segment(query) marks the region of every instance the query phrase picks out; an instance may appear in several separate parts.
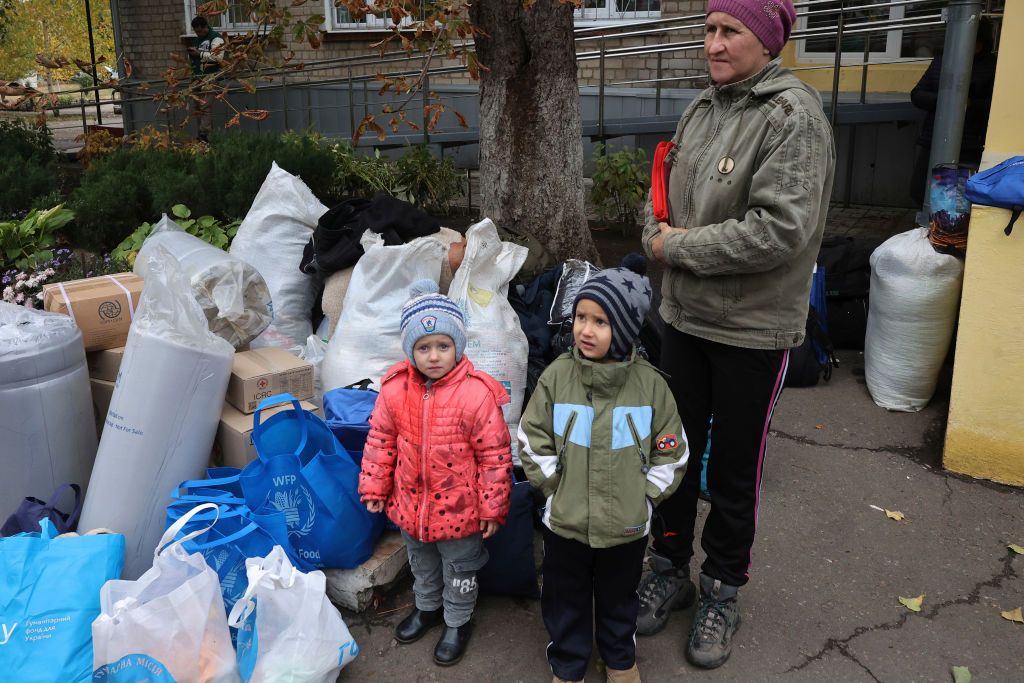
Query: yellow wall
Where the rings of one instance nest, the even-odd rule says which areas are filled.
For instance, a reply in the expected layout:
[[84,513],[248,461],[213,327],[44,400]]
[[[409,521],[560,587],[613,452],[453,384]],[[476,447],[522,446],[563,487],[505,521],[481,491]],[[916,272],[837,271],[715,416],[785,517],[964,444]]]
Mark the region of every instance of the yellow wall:
[[[868,67],[867,92],[886,92],[909,93],[919,80],[928,66],[928,62],[912,62],[896,64],[881,64]],[[791,68],[814,67],[810,70],[798,70],[794,72],[801,80],[822,92],[831,91],[833,79],[833,68],[831,64],[815,63],[797,63],[796,58],[796,41],[791,41],[782,50],[783,65]],[[848,65],[841,68],[840,92],[859,92],[861,87],[862,69],[860,65]]]
[[[968,475],[1018,485],[1024,485],[1024,292],[1020,275],[1024,270],[1024,219],[1009,238],[1002,233],[1011,212],[977,205],[972,210],[954,370],[952,395],[944,456],[945,468]],[[1004,40],[1000,46],[993,100],[982,167],[987,168],[1011,156],[1024,154],[1024,128],[1020,124],[1024,103],[1024,91],[1019,86],[1019,70],[1024,61],[1024,41]],[[1005,9],[1003,36],[1024,35],[1024,2],[1008,2]]]

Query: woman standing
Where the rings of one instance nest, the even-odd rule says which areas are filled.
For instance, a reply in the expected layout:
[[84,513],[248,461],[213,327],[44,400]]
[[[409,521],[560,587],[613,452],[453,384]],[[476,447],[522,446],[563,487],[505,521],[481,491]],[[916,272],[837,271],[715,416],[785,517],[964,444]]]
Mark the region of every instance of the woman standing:
[[[687,647],[687,658],[695,665],[713,669],[727,660],[739,619],[737,592],[747,581],[756,526],[764,453],[772,412],[782,388],[789,350],[804,339],[812,271],[820,244],[833,182],[835,155],[831,128],[823,113],[819,95],[781,66],[778,56],[789,37],[796,15],[791,0],[708,0],[705,45],[711,83],[685,111],[674,135],[675,148],[665,158],[667,213],[659,220],[650,201],[642,241],[647,254],[665,264],[660,313],[666,323],[660,367],[668,373],[692,453],[703,453],[712,415],[714,428],[707,478],[713,504],[700,539],[707,556],[699,576],[699,603]],[[698,594],[689,576],[702,465],[695,458],[675,495],[660,506],[652,531],[651,571],[641,580],[638,633],[648,635],[662,630],[672,610],[689,606]]]

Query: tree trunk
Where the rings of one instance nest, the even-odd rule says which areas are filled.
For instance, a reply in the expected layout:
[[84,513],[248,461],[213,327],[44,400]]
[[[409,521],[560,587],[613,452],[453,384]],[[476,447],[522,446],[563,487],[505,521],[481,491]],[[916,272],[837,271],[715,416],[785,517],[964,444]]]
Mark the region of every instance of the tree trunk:
[[501,227],[535,236],[557,259],[582,258],[596,262],[597,253],[587,225],[583,183],[582,122],[573,36],[573,6],[556,0],[539,0],[529,9],[523,9],[523,0],[479,0],[470,7],[471,20],[487,34],[476,38],[476,51],[481,62],[489,71],[481,71],[480,94],[480,188],[482,213]]

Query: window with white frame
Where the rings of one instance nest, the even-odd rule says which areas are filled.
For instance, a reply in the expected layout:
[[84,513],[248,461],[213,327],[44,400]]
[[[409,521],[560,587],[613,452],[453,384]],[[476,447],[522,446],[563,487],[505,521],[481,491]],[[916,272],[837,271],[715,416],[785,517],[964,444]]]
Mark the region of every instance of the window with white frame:
[[[228,0],[226,11],[216,15],[206,15],[208,22],[213,29],[219,31],[248,31],[256,28],[256,24],[252,19],[249,2]],[[185,0],[185,34],[194,34],[191,25],[192,19],[198,15],[197,6],[203,5],[206,0]]]
[[[573,11],[577,24],[588,25],[627,20],[654,19],[660,18],[661,0],[584,0],[582,7]],[[358,21],[343,7],[336,6],[333,0],[324,0],[324,14],[328,31],[375,30],[384,30],[392,25],[390,18],[367,15]],[[414,19],[406,18],[402,23],[411,23]]]
[[[862,60],[866,41],[871,61],[911,59],[933,56],[941,45],[944,27],[939,23],[943,8],[947,3],[943,0],[919,0],[891,6],[888,0],[860,0],[855,10],[847,10],[844,16],[844,34],[841,48],[843,62],[858,62]],[[837,30],[840,2],[812,3],[798,13],[797,29],[803,31],[820,30],[820,34],[797,41],[797,62],[834,61],[837,44]],[[881,26],[876,30],[867,33],[860,30],[878,22],[891,22],[896,28],[887,31]],[[903,24],[934,24],[930,26],[899,27]]]
[[[357,21],[344,6],[336,6],[334,0],[324,0],[324,15],[326,19],[325,23],[328,31],[375,30],[387,30],[393,25],[390,16],[379,17],[369,14]],[[415,18],[407,17],[402,20],[403,25],[411,24]],[[425,2],[420,1],[421,16]],[[367,5],[372,4],[371,0],[367,0]]]
[[660,18],[661,0],[584,0],[581,8],[574,11],[577,24],[583,24],[644,19],[655,19]]

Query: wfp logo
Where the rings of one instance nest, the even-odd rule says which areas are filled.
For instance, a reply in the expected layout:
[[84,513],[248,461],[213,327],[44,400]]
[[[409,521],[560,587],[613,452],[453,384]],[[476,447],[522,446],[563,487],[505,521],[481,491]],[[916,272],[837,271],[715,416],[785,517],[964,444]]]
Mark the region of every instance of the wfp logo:
[[298,483],[298,478],[294,475],[285,475],[272,478],[275,487],[287,486],[289,488],[280,488],[273,493],[269,502],[277,510],[284,514],[288,530],[289,536],[303,537],[308,535],[314,527],[316,513],[312,495],[308,488]]

